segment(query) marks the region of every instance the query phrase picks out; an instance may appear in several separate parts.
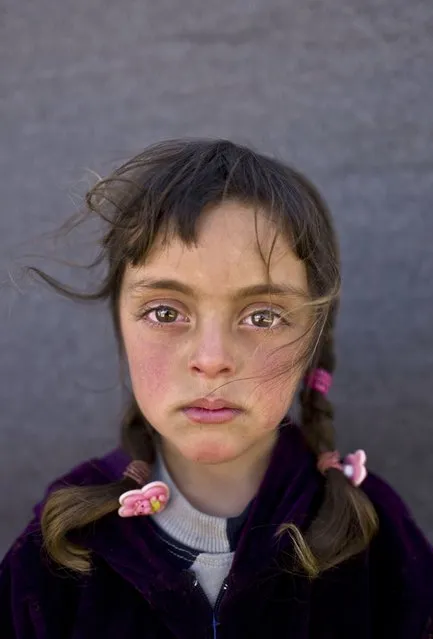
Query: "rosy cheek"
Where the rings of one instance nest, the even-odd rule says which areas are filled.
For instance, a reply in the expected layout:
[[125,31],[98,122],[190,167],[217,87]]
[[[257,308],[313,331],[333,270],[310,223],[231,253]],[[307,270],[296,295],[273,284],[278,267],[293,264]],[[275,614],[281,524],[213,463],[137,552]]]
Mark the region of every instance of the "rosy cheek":
[[256,401],[266,412],[272,412],[272,408],[277,408],[285,404],[291,400],[296,389],[299,379],[299,372],[297,369],[294,355],[286,347],[279,351],[272,353],[257,353],[253,365],[254,369],[252,374],[257,381],[253,385],[254,390],[253,394]]
[[134,387],[139,392],[141,391],[153,396],[160,395],[166,392],[170,385],[169,375],[173,367],[170,368],[170,361],[173,362],[173,354],[171,349],[164,345],[146,344],[135,344],[128,355],[130,371]]

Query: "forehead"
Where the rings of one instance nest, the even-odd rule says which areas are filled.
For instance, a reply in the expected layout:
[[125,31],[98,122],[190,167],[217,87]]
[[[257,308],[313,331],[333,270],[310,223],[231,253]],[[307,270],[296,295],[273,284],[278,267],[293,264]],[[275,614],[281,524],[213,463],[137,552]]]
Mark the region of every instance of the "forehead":
[[225,203],[203,213],[199,222],[197,244],[188,247],[177,237],[173,237],[164,247],[160,241],[155,242],[144,264],[136,268],[128,267],[125,273],[125,282],[129,283],[144,275],[151,277],[183,279],[199,290],[217,294],[228,287],[232,288],[265,282],[267,271],[263,258],[267,261],[271,251],[270,274],[272,282],[289,283],[308,291],[305,265],[296,257],[287,239],[277,232],[274,226],[263,213],[255,212],[253,208],[235,203]]

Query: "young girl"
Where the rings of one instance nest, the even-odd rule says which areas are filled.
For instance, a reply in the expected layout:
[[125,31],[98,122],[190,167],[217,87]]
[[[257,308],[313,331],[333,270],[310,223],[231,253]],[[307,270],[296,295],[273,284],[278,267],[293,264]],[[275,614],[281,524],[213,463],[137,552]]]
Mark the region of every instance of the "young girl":
[[[108,299],[121,354],[128,366],[132,390],[122,426],[121,445],[107,455],[84,462],[51,485],[28,526],[3,559],[0,576],[0,639],[249,639],[271,637],[298,639],[424,639],[433,636],[433,551],[399,496],[382,479],[368,472],[364,450],[342,457],[336,449],[332,406],[327,396],[335,366],[333,337],[340,290],[339,252],[330,214],[319,193],[303,175],[279,162],[228,141],[192,141],[167,142],[151,147],[96,184],[86,196],[87,212],[99,214],[106,224],[96,265],[107,261],[107,274],[99,290],[92,294],[75,293],[38,269],[30,269],[63,294],[82,299]],[[288,416],[299,389],[300,424]]]

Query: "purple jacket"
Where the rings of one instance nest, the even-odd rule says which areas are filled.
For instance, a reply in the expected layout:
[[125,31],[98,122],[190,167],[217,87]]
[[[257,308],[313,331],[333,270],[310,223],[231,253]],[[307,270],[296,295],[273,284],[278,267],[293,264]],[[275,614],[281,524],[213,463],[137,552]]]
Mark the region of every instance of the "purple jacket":
[[[298,427],[282,428],[268,470],[250,510],[239,540],[229,577],[213,611],[191,573],[175,568],[164,551],[164,546],[146,517],[120,518],[115,512],[75,537],[92,549],[95,569],[90,576],[75,576],[51,564],[41,550],[41,538],[38,518],[42,505],[36,506],[34,519],[8,552],[0,568],[0,638],[5,639],[260,639],[271,637],[294,639],[427,639],[433,636],[433,551],[400,498],[383,480],[370,472],[362,487],[377,508],[381,524],[380,531],[368,550],[312,582],[305,578],[289,576],[278,570],[284,552],[290,552],[290,537],[283,535],[277,543],[272,537],[281,521],[291,521],[304,528],[317,507],[323,490],[323,478],[316,469],[314,458],[305,445]],[[51,486],[49,490],[63,484],[92,485],[118,479],[130,458],[118,448],[106,456],[83,463]]]

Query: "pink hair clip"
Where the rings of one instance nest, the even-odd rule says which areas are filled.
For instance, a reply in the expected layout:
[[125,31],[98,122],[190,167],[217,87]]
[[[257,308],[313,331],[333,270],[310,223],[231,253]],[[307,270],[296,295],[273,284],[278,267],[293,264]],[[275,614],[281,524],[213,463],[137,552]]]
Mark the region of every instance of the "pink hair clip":
[[166,506],[169,499],[169,488],[165,483],[158,481],[147,484],[140,489],[127,491],[121,495],[119,499],[120,507],[117,513],[122,517],[127,517],[145,515],[151,515],[162,511]]
[[351,481],[354,486],[359,486],[365,479],[367,475],[366,464],[367,457],[364,450],[357,450],[355,453],[347,455],[342,465],[340,462],[340,457],[338,451],[326,452],[319,456],[317,466],[320,472],[323,474],[330,468],[335,468],[343,472],[346,477]]
[[148,463],[142,460],[132,460],[124,471],[123,475],[132,479],[138,484],[142,486],[141,488],[124,492],[119,498],[120,507],[117,513],[122,517],[127,517],[145,515],[151,515],[162,511],[166,506],[170,496],[169,487],[163,482],[157,481],[146,483],[151,473],[151,469]]
[[357,450],[355,453],[347,455],[344,461],[344,467],[343,471],[346,477],[350,479],[355,486],[359,486],[365,479],[367,475],[366,464],[367,459],[366,454],[364,450]]

